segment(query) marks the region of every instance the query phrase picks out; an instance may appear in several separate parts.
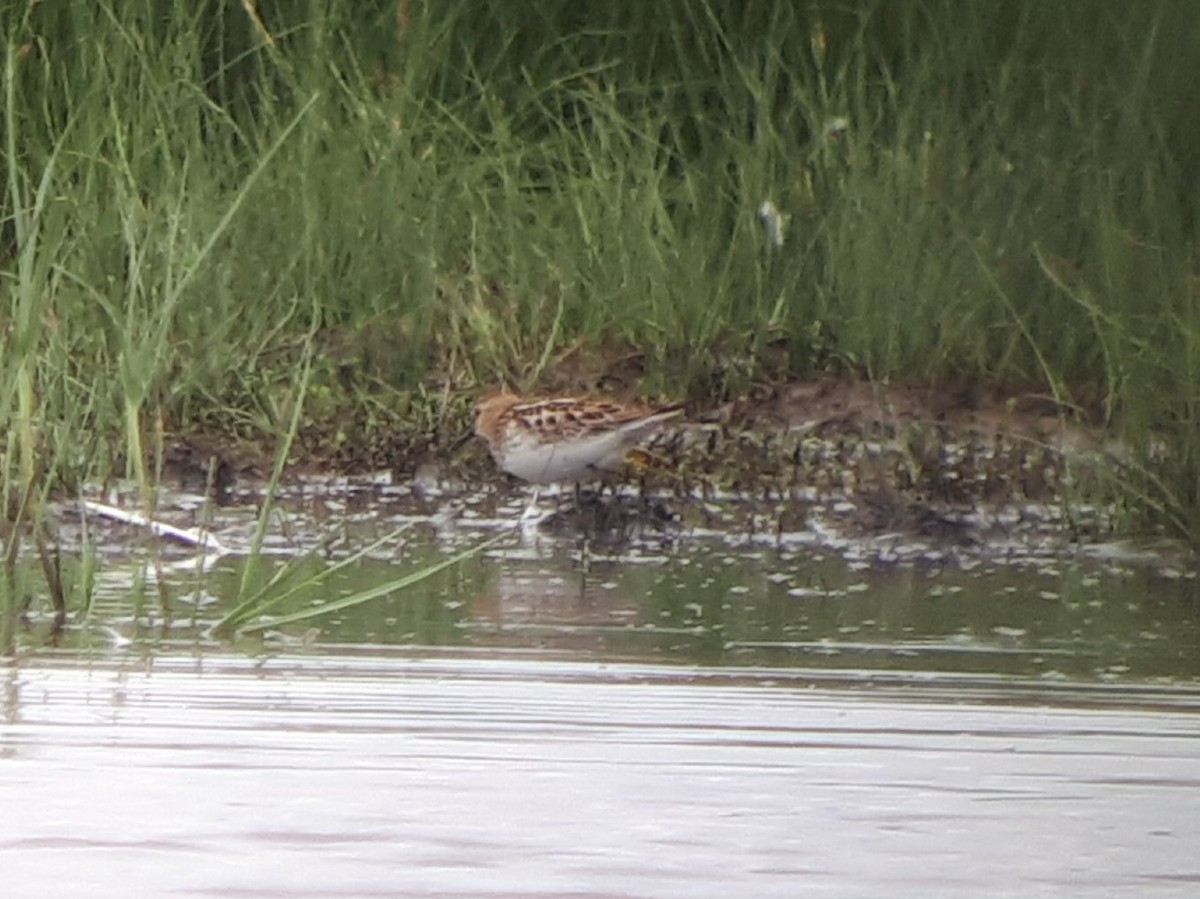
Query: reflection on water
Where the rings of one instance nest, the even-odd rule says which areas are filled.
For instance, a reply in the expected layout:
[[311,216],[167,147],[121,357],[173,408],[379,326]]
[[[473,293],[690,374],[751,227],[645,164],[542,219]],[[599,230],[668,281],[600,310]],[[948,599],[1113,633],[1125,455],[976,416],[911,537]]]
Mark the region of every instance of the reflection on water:
[[[406,645],[533,650],[580,658],[911,673],[997,675],[1042,681],[1195,684],[1200,678],[1200,619],[1197,581],[1081,559],[1055,558],[1022,565],[856,565],[820,549],[770,548],[711,540],[682,542],[668,553],[631,550],[616,557],[585,553],[572,541],[546,541],[533,546],[513,542],[398,593],[339,613],[279,629],[269,640],[286,644],[314,638],[319,645]],[[232,605],[243,576],[243,559],[231,556],[203,575],[179,570],[164,583],[170,615],[165,615],[155,589],[130,590],[137,577],[113,563],[117,576],[98,594],[92,616],[65,634],[66,647],[104,648],[114,642],[183,644],[196,641]],[[297,595],[280,613],[369,588],[439,559],[480,538],[475,531],[450,536],[414,533],[396,557],[368,558]],[[281,557],[262,568],[261,578],[294,559]],[[296,567],[309,574],[325,563],[310,559]]]
[[[353,566],[297,592],[277,613],[298,612],[341,596],[369,590],[507,531],[509,541],[402,592],[314,620],[279,627],[266,638],[268,646],[431,646],[544,653],[574,658],[788,668],[828,672],[877,672],[877,677],[1004,677],[1039,683],[1197,684],[1200,675],[1200,578],[1184,565],[1148,564],[1149,557],[1115,547],[1076,547],[1041,530],[1015,531],[1001,542],[924,543],[899,534],[849,541],[811,528],[787,531],[760,526],[750,505],[740,513],[741,530],[665,529],[664,520],[627,514],[631,527],[598,535],[561,525],[534,537],[511,531],[525,497],[518,491],[505,508],[495,495],[438,495],[435,487],[379,488],[322,481],[286,496],[267,533],[267,558],[252,581],[265,584],[278,569],[292,569],[284,583],[296,584],[401,526],[412,528]],[[208,645],[207,630],[234,605],[245,576],[245,553],[225,556],[215,567],[195,570],[192,550],[164,544],[129,526],[95,521],[89,535],[102,561],[89,615],[76,614],[56,645],[80,651]],[[254,504],[222,508],[212,526],[228,547],[247,546],[256,524]],[[45,644],[47,627],[35,617],[22,628],[1,612],[4,644],[32,650]],[[166,496],[159,515],[174,525],[196,526],[203,517],[197,506]],[[58,526],[66,546],[80,540],[79,518],[64,510]],[[612,499],[628,513],[642,507],[625,496]],[[68,559],[67,585],[81,581]],[[31,583],[41,577],[30,552]],[[700,503],[723,514],[731,505]]]
[[727,670],[430,656],[393,650],[248,659],[214,653],[87,661],[53,653],[0,667],[4,702],[0,737],[0,860],[7,894],[61,896],[138,895],[221,896],[683,896],[1193,896],[1199,886],[1200,694],[1166,690],[1137,693],[1140,710],[1122,709],[1116,688],[1092,687],[1095,709],[1004,704],[925,693],[916,685],[862,692],[816,688],[784,671]]

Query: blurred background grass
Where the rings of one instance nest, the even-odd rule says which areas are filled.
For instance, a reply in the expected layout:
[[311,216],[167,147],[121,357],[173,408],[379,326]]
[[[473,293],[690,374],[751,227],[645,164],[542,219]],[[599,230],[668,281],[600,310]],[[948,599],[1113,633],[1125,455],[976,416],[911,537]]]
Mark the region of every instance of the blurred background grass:
[[[2,474],[7,496],[114,473],[153,477],[137,466],[163,428],[266,441],[286,429],[304,347],[315,347],[303,425],[309,443],[340,459],[401,439],[427,445],[454,438],[471,394],[502,380],[523,389],[563,385],[565,361],[635,359],[645,392],[711,404],[759,385],[829,373],[862,377],[1038,383],[1066,405],[1090,403],[1131,450],[1119,475],[1132,508],[1193,538],[1200,534],[1200,459],[1196,226],[1200,131],[1200,7],[1190,2],[788,2],[526,0],[227,2],[66,2],[5,5],[4,165],[0,199],[0,418],[8,435]],[[764,201],[778,209],[783,241],[775,247],[757,216]]]

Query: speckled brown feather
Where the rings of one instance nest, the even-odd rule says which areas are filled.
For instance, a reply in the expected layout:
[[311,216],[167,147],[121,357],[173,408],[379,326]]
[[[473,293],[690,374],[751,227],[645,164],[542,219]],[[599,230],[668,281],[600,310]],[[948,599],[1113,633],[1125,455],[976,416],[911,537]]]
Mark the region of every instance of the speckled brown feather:
[[514,424],[541,442],[558,442],[579,437],[584,434],[608,431],[656,416],[673,414],[682,410],[682,405],[658,407],[622,403],[602,398],[564,398],[528,399],[509,393],[499,393],[486,398],[476,405],[476,433],[493,445],[501,434]]
[[502,392],[482,399],[476,406],[475,432],[486,440],[493,455],[502,468],[536,482],[544,472],[547,479],[578,479],[609,468],[623,457],[624,452],[669,419],[681,413],[682,406],[651,407],[637,404],[624,404],[609,399],[568,397],[533,399]]

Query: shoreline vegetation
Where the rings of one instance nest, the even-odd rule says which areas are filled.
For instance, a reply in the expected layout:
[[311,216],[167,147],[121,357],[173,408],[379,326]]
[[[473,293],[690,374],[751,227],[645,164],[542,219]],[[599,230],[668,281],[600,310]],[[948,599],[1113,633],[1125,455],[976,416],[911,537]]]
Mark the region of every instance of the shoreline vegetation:
[[[0,469],[9,522],[37,525],[49,495],[128,476],[141,485],[147,508],[171,446],[251,447],[279,462],[302,458],[341,468],[407,464],[443,453],[464,433],[477,395],[501,385],[536,394],[585,391],[682,402],[701,419],[769,430],[778,419],[753,414],[812,384],[922,385],[951,397],[966,384],[990,391],[999,410],[1035,395],[1062,428],[1086,428],[1121,451],[1097,455],[1086,489],[1122,511],[1121,529],[1200,541],[1200,267],[1198,263],[1200,6],[1176,2],[1053,4],[1038,2],[666,2],[530,0],[518,14],[497,0],[287,3],[77,2],[8,4],[0,14],[5,40],[0,185],[0,415],[6,437]],[[915,438],[936,457],[927,429]],[[19,540],[5,539],[10,567]]]

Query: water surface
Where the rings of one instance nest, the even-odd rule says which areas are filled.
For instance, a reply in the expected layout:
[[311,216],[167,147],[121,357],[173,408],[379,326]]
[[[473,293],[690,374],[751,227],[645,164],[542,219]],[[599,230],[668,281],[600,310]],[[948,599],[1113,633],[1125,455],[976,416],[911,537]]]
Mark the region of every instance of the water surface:
[[125,894],[191,896],[898,896],[1193,896],[1199,884],[1200,731],[1196,726],[1197,695],[1096,692],[1091,708],[993,703],[985,693],[960,702],[913,688],[860,691],[820,688],[781,671],[690,671],[658,666],[370,654],[279,656],[258,661],[215,653],[90,662],[48,655],[5,666],[0,760],[0,866],[15,895],[89,896]]
[[[340,612],[235,638],[216,638],[211,628],[236,602],[248,561],[241,551],[195,565],[193,550],[166,546],[124,526],[96,525],[91,539],[102,564],[90,607],[55,637],[41,603],[14,626],[12,652],[0,665],[0,869],[8,896],[150,895],[212,897],[599,897],[1194,896],[1200,889],[1200,635],[1195,572],[1147,554],[1031,536],[1007,545],[920,543],[900,534],[850,542],[813,531],[640,528],[613,541],[566,530],[521,535],[508,529],[519,507],[468,504],[447,515],[440,501],[326,491],[292,497],[269,531],[268,556],[248,580],[296,585],[401,524],[411,529],[272,611],[294,612],[389,581],[504,531],[501,543],[414,586]],[[247,544],[256,508],[225,509],[215,524],[230,545]]]

